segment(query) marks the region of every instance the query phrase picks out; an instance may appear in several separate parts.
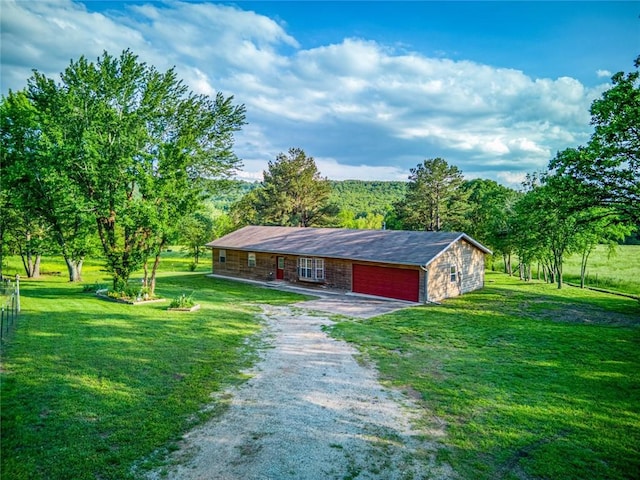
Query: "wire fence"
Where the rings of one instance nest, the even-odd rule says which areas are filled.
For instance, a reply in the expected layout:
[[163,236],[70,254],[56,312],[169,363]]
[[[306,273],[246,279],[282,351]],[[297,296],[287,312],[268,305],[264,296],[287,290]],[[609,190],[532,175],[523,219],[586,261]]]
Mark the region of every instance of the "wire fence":
[[16,275],[14,282],[9,278],[2,278],[0,282],[0,340],[5,340],[16,323],[20,312],[20,292],[19,275]]

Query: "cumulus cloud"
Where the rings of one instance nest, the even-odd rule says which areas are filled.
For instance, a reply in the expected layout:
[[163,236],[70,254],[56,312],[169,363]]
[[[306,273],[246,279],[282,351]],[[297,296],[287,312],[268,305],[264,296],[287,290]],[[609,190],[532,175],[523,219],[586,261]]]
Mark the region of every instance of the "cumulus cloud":
[[597,77],[602,78],[609,78],[613,75],[612,74],[609,70],[598,69],[596,72]]
[[[532,78],[520,70],[488,66],[475,62],[436,58],[362,38],[346,38],[334,43],[306,49],[275,20],[236,7],[206,3],[168,2],[124,5],[125,10],[107,10],[100,13],[91,12],[82,4],[70,0],[27,2],[3,0],[2,31],[2,92],[24,86],[33,67],[53,77],[81,54],[93,59],[106,50],[114,55],[129,47],[144,60],[162,70],[173,67],[194,91],[210,95],[219,90],[246,105],[249,124],[237,135],[236,150],[245,163],[244,178],[259,178],[268,161],[290,147],[300,147],[316,159],[322,174],[331,178],[406,179],[409,170],[426,158],[442,157],[470,176],[482,176],[510,184],[526,172],[543,168],[556,151],[585,141],[589,136],[588,109],[591,102],[605,87],[589,89],[573,78]],[[609,72],[599,71],[597,76],[609,76]]]

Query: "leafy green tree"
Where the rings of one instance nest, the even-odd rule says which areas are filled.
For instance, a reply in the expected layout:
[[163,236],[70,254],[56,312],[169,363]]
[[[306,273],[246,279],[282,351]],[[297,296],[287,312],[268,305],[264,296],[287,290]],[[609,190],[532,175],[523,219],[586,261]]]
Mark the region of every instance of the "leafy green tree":
[[584,207],[583,197],[575,179],[565,175],[554,175],[548,174],[530,175],[527,183],[528,191],[516,204],[516,218],[515,222],[516,250],[523,270],[520,275],[530,279],[531,263],[536,260],[542,263],[549,275],[549,279],[557,283],[558,288],[562,288],[563,276],[563,261],[566,254],[582,252],[585,269],[589,251],[598,242],[614,237],[623,238],[632,229],[617,222],[615,209],[600,207]]
[[41,106],[42,97],[31,97],[27,91],[11,92],[2,99],[0,121],[2,125],[3,165],[3,187],[10,190],[13,203],[20,212],[32,222],[37,219],[47,226],[48,233],[55,242],[67,265],[70,281],[80,281],[83,261],[86,255],[96,251],[95,222],[77,187],[73,185],[64,166],[71,152],[65,138],[66,113],[62,97],[52,84],[48,82],[41,76],[37,76],[47,101]]
[[221,214],[213,218],[213,235],[212,239],[219,238],[227,234],[232,232],[237,229],[232,217],[228,214]]
[[350,210],[341,210],[337,216],[338,224],[341,228],[360,229],[372,229],[374,230],[383,228],[384,219],[384,215],[369,212],[365,215],[356,216],[354,212]]
[[461,171],[455,166],[451,166],[442,158],[428,159],[411,170],[407,192],[404,199],[396,205],[397,214],[405,228],[416,230],[425,230],[434,231],[459,229],[463,222],[463,218],[466,208],[467,192],[462,188],[464,181]]
[[331,187],[330,203],[337,205],[340,211],[346,210],[353,212],[355,218],[365,217],[369,214],[374,214],[385,215],[392,210],[395,203],[403,199],[406,192],[407,181],[371,181],[351,180],[337,181],[329,180]]
[[258,225],[262,223],[260,211],[261,200],[259,194],[261,187],[249,191],[237,201],[231,205],[229,216],[234,227],[236,229],[249,225]]
[[337,213],[335,207],[328,202],[331,188],[327,180],[320,175],[313,157],[307,157],[304,151],[298,148],[290,148],[287,154],[281,152],[274,161],[269,161],[268,170],[264,172],[264,178],[260,187],[256,191],[252,201],[258,222],[267,225],[281,225],[306,227],[324,225],[330,217]]
[[602,94],[601,98],[595,100],[590,107],[591,123],[596,128],[587,145],[561,152],[551,161],[549,167],[560,175],[566,175],[576,180],[582,196],[582,206],[593,206],[612,207],[617,211],[622,222],[640,224],[640,73],[638,69],[640,62],[640,55],[634,62],[636,70],[627,74],[618,71],[612,78],[613,86]]
[[588,261],[591,254],[597,245],[603,244],[608,245],[610,255],[613,255],[618,244],[633,232],[633,226],[626,224],[622,224],[612,219],[607,211],[599,207],[596,207],[591,209],[592,220],[587,226],[579,232],[575,240],[576,252],[580,254],[581,258],[580,273],[580,287],[585,288]]
[[211,215],[205,212],[196,212],[182,221],[180,227],[180,236],[181,244],[185,246],[193,257],[194,264],[198,264],[201,256],[207,249],[203,246],[214,239],[215,232],[214,227],[214,221]]
[[481,179],[474,179],[464,183],[462,188],[467,192],[468,207],[465,214],[464,231],[481,242],[495,249],[498,243],[497,238],[505,229],[509,218],[512,214],[511,210],[519,195],[517,191],[499,184],[493,180]]
[[513,220],[514,214],[514,206],[520,194],[516,191],[499,184],[493,180],[475,179],[464,183],[462,188],[468,193],[468,206],[464,219],[464,231],[493,250],[494,254],[502,255],[505,267],[505,273],[511,274],[511,257],[515,249],[513,234],[514,230]]
[[[55,156],[58,173],[66,173],[70,183],[64,194],[78,197],[79,205],[91,212],[115,289],[121,289],[133,271],[141,267],[151,257],[154,261],[149,287],[152,294],[162,248],[177,235],[176,219],[187,216],[196,210],[212,179],[227,176],[237,168],[239,161],[232,151],[234,133],[245,123],[244,107],[232,105],[232,97],[225,98],[219,93],[214,99],[193,93],[178,79],[173,69],[162,73],[140,61],[127,49],[117,58],[106,53],[93,64],[82,57],[62,72],[59,86],[36,71],[29,83],[29,96],[39,113],[41,125],[53,124],[49,130],[57,133],[56,144],[65,153]],[[58,109],[63,115],[50,113]]]

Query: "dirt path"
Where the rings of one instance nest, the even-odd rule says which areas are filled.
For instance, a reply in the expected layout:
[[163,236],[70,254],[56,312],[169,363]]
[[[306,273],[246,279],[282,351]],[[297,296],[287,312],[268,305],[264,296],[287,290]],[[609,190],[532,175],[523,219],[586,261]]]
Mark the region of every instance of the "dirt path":
[[221,416],[185,436],[184,449],[176,454],[184,462],[168,473],[170,479],[266,480],[373,479],[446,479],[452,476],[447,467],[434,467],[435,444],[429,439],[439,432],[421,432],[412,428],[411,421],[414,409],[408,398],[380,386],[374,370],[358,364],[354,358],[356,351],[347,344],[328,337],[320,327],[332,323],[328,318],[310,315],[288,307],[264,306],[263,317],[267,325],[265,340],[269,346],[254,369],[250,380],[230,392],[232,396],[230,408]]

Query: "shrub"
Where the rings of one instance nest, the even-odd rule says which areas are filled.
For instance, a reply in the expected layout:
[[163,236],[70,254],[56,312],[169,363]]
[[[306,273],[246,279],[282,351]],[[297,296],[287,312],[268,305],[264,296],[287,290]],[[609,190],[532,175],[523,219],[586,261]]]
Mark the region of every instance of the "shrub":
[[82,292],[85,293],[94,293],[105,288],[104,285],[97,283],[99,282],[95,282],[91,284],[83,284],[82,287]]
[[168,308],[188,308],[192,307],[196,304],[193,299],[193,291],[190,295],[182,294],[171,301]]
[[135,285],[129,284],[120,285],[120,288],[116,290],[110,290],[106,293],[110,298],[129,300],[135,301],[146,300],[150,299],[149,291],[148,287],[142,287]]

